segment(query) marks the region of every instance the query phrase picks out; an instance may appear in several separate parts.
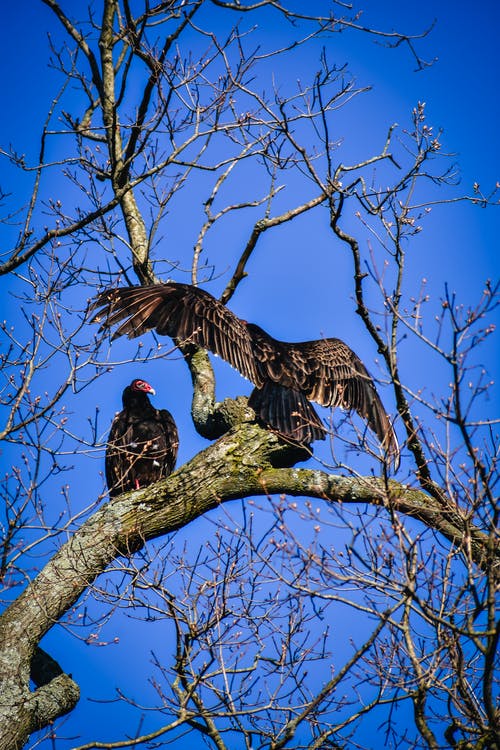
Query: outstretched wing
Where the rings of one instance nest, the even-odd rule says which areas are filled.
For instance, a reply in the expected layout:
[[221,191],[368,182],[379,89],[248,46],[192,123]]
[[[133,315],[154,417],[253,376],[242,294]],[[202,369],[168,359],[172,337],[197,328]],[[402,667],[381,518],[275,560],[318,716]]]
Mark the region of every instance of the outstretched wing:
[[[384,448],[398,465],[399,448],[394,431],[381,402],[372,379],[361,361],[353,351],[339,339],[328,339],[299,343],[289,343],[276,340],[257,326],[241,320],[210,294],[196,287],[179,283],[169,282],[151,286],[122,288],[101,293],[90,309],[98,311],[92,320],[101,322],[101,330],[119,324],[112,338],[124,335],[133,338],[153,329],[158,333],[182,341],[187,341],[211,351],[225,360],[260,389],[253,397],[260,415],[267,414],[271,425],[283,431],[283,427],[274,423],[272,416],[276,409],[270,399],[280,398],[289,405],[290,400],[266,383],[276,384],[322,405],[356,410],[378,436]],[[306,414],[295,397],[295,406],[305,422],[313,425],[312,439],[320,439],[322,431],[317,415]]]
[[252,340],[246,325],[224,305],[204,290],[186,284],[170,283],[114,289],[102,292],[91,306],[91,310],[98,310],[92,321],[101,323],[101,330],[120,324],[112,336],[112,340],[122,335],[133,338],[153,329],[158,333],[185,342],[189,342],[211,351],[225,360],[244,376],[258,386],[263,384],[256,367],[252,347]]
[[300,343],[292,343],[287,345],[288,356],[292,363],[297,385],[309,399],[324,406],[339,407],[349,410],[355,410],[367,423],[370,428],[378,437],[383,447],[397,463],[399,455],[399,447],[395,433],[378,394],[374,382],[360,359],[345,343],[338,339],[332,338]]

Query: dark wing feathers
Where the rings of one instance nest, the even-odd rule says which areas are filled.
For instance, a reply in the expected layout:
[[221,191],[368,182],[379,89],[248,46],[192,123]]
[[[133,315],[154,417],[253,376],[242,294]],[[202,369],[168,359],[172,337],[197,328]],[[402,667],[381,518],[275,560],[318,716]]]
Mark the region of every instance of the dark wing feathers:
[[[106,319],[102,327],[108,328],[118,323],[122,323],[112,336],[112,340],[124,335],[133,338],[156,327],[158,323],[158,296],[148,287],[132,287],[108,291],[99,295],[92,308],[100,307],[105,304],[107,308]],[[93,319],[99,320],[99,313]]]
[[177,426],[173,417],[167,409],[162,409],[157,412],[163,435],[161,453],[167,477],[174,470],[179,446],[179,440]]
[[250,398],[250,404],[262,420],[282,433],[302,442],[325,438],[325,430],[308,399],[324,406],[341,407],[347,410],[355,409],[377,435],[385,449],[397,465],[399,449],[396,437],[370,375],[357,355],[341,340],[332,338],[300,343],[289,343],[276,340],[256,325],[240,320],[227,307],[203,290],[189,285],[169,282],[152,286],[124,288],[101,293],[91,309],[100,311],[93,318],[105,329],[120,323],[112,338],[125,334],[132,338],[152,329],[178,340],[191,342],[220,356],[257,386]]
[[[274,339],[256,325],[247,324],[254,343],[254,354],[263,380],[268,379],[301,393],[310,400],[325,406],[354,410],[364,419],[379,438],[384,448],[395,457],[400,453],[396,436],[379,397],[372,379],[362,362],[352,350],[341,340],[333,338],[305,342],[289,343]],[[305,407],[296,402],[294,408],[305,415]],[[313,424],[310,412],[305,421]],[[269,424],[281,424],[276,422],[269,420]],[[263,419],[262,412],[258,415]]]
[[166,410],[153,410],[142,418],[131,415],[124,409],[114,419],[109,433],[105,464],[106,479],[110,495],[114,496],[126,491],[147,486],[169,475],[174,470],[178,449],[178,431],[172,415]]
[[340,406],[344,408],[361,408],[364,399],[377,394],[372,380],[362,362],[348,346],[338,339],[322,339],[315,341],[289,344],[289,355],[297,374],[298,384],[310,399],[324,406]]
[[263,384],[257,370],[252,348],[252,341],[246,325],[225,306],[205,291],[188,285],[172,283],[124,288],[102,292],[90,309],[98,311],[92,320],[101,322],[101,329],[107,329],[121,322],[111,339],[124,335],[132,339],[154,328],[158,333],[185,342],[189,342],[211,351],[228,362],[245,377],[257,385]]
[[126,435],[127,427],[124,413],[122,411],[114,417],[108,438],[108,445],[106,453],[105,468],[106,479],[107,485],[111,495],[119,494],[122,483],[124,473],[123,466],[123,456],[121,455],[125,450],[125,445],[129,442]]
[[308,398],[324,406],[339,407],[348,410],[354,409],[368,424],[378,437],[385,449],[396,458],[400,451],[395,433],[374,385],[373,381],[362,362],[352,350],[341,340],[331,338],[289,345],[289,356],[301,374],[300,387]]

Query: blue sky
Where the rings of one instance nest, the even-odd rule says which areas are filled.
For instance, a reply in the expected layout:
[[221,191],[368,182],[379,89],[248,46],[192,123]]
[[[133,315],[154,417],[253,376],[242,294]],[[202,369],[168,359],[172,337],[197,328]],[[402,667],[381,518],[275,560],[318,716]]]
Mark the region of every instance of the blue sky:
[[[411,3],[371,0],[362,23],[417,32],[437,22],[429,37],[418,45],[424,59],[438,58],[432,66],[416,73],[414,61],[407,50],[391,51],[367,42],[362,35],[344,34],[331,38],[327,54],[341,63],[347,61],[359,85],[374,88],[338,116],[337,126],[346,155],[371,151],[381,142],[391,122],[408,128],[410,113],[418,101],[425,101],[430,124],[443,131],[443,150],[455,153],[462,181],[450,194],[470,193],[476,180],[486,191],[500,179],[500,149],[497,126],[500,121],[498,37],[500,6],[493,0],[472,7],[469,3],[452,1]],[[249,275],[231,301],[231,308],[242,317],[261,325],[278,338],[295,340],[337,335],[350,343],[377,377],[376,352],[357,318],[352,297],[350,260],[331,243],[326,210],[323,217],[301,220],[263,238],[248,267]],[[118,739],[122,728],[133,734],[134,726],[120,703],[93,703],[113,699],[115,686],[122,685],[142,700],[136,677],[152,646],[163,649],[165,636],[161,626],[153,624],[145,637],[127,617],[117,614],[103,630],[103,638],[110,641],[119,634],[120,644],[97,648],[76,640],[65,627],[56,627],[45,637],[44,645],[82,685],[82,703],[59,731],[61,736],[82,736],[81,741]],[[467,303],[475,304],[487,278],[499,278],[499,208],[487,210],[462,203],[438,208],[427,217],[423,232],[413,240],[409,257],[410,277],[417,287],[424,277],[436,305],[446,283]],[[0,67],[3,83],[0,146],[11,144],[34,159],[39,145],[34,136],[58,85],[46,66],[48,26],[56,38],[60,33],[48,9],[39,2],[29,0],[21,7],[10,3],[3,8],[0,30]],[[172,410],[181,431],[180,462],[185,461],[207,444],[194,431],[189,418],[190,384],[184,363],[174,355],[169,361],[148,363],[147,378],[158,391],[158,402]],[[137,373],[133,366],[126,364],[69,405],[70,410],[91,415],[99,405],[102,435],[120,404],[120,391]],[[74,504],[79,509],[92,502],[102,488],[102,450],[90,459],[74,458],[76,469],[69,474]],[[247,238],[251,223],[242,223],[229,238],[217,230],[207,247],[207,258],[217,266],[222,278],[208,287],[213,294],[219,293],[229,277],[228,265]],[[168,229],[170,259],[187,261],[198,229],[190,215]],[[416,388],[419,383],[431,390],[442,386],[426,360],[416,361],[409,355],[402,368]],[[219,398],[249,392],[250,386],[221,362],[216,363]],[[287,82],[315,69],[319,48],[308,48],[297,70],[285,64],[274,72]],[[202,544],[208,526],[200,519],[174,537],[172,544]],[[1,279],[0,317],[12,319],[13,300],[4,290],[17,290],[23,279]],[[0,184],[6,192],[22,196],[22,186],[11,169],[0,169]],[[499,351],[497,335],[485,347],[484,362],[495,375]],[[127,357],[129,342],[118,342],[112,352],[113,358]],[[3,229],[2,252],[8,252],[13,232]],[[268,24],[262,34],[273,42],[275,30]],[[388,410],[394,409],[387,391],[381,391]],[[317,453],[328,461],[328,446],[320,446]],[[498,415],[498,393],[488,408]],[[239,519],[239,505],[227,511]],[[76,8],[83,4],[74,2],[62,6]],[[49,382],[56,376],[51,370],[46,375]],[[14,312],[13,323],[22,324]]]

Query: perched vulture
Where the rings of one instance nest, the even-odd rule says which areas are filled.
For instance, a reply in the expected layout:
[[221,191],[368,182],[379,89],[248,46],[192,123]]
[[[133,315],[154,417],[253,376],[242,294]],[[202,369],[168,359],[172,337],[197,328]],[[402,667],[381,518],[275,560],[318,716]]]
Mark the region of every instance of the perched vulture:
[[181,283],[167,283],[106,290],[97,297],[90,309],[98,311],[92,321],[101,323],[101,330],[120,324],[111,339],[125,334],[131,339],[153,329],[159,334],[208,349],[225,360],[256,386],[248,401],[260,420],[282,435],[304,446],[316,440],[325,438],[326,430],[309,400],[327,406],[355,410],[377,435],[387,456],[398,467],[399,449],[394,430],[377,393],[374,383],[360,359],[345,343],[335,338],[296,343],[283,342],[273,338],[258,326],[239,319],[226,306],[202,289]]
[[106,453],[105,466],[106,478],[110,496],[118,495],[126,491],[147,486],[169,475],[175,466],[178,448],[178,431],[172,415],[165,409],[158,410],[151,404],[148,394],[156,395],[154,389],[144,380],[136,379],[124,389],[122,396],[123,410],[116,415],[111,426]]

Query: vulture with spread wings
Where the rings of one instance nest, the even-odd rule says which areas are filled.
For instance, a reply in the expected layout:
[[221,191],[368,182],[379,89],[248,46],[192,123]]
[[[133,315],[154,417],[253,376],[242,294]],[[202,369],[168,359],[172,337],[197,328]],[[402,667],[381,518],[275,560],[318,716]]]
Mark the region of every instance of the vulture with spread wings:
[[307,445],[326,436],[326,430],[310,401],[326,406],[355,410],[376,434],[387,457],[397,467],[399,460],[399,447],[394,430],[381,402],[372,379],[360,359],[345,343],[335,338],[293,343],[276,340],[259,327],[240,319],[218,300],[202,289],[181,283],[168,283],[106,290],[97,297],[90,309],[98,311],[92,321],[101,323],[101,330],[119,324],[111,339],[124,335],[133,338],[152,330],[182,342],[190,342],[221,357],[256,385],[248,401],[260,420],[282,435],[300,444]]

